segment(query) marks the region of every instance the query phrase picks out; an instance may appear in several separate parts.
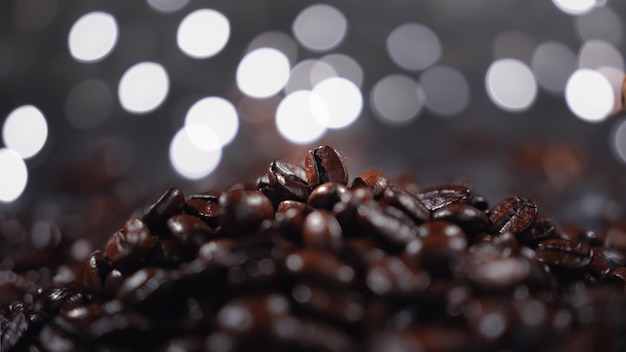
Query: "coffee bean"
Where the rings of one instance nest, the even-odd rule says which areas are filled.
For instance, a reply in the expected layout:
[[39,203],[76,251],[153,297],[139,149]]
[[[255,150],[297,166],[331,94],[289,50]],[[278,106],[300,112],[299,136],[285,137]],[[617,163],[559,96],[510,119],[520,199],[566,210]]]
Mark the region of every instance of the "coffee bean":
[[215,236],[215,232],[203,221],[201,219],[191,215],[185,214],[178,214],[168,219],[166,223],[170,233],[184,244],[191,244],[198,245],[204,242],[208,239]]
[[369,289],[375,294],[379,296],[407,296],[414,295],[426,289],[430,282],[430,276],[427,271],[416,265],[410,263],[397,257],[387,257],[371,264],[367,271],[366,282]]
[[503,257],[499,258],[490,258],[486,259],[476,258],[466,263],[467,266],[465,270],[471,283],[481,289],[492,290],[509,289],[513,289],[522,284],[526,283],[531,273],[531,263],[527,258],[521,257]]
[[340,201],[345,194],[348,193],[348,189],[345,185],[331,182],[327,182],[316,187],[311,193],[308,199],[308,203],[311,207],[321,209],[332,210],[335,204]]
[[146,256],[151,249],[157,242],[157,238],[152,235],[146,224],[140,218],[130,218],[124,225],[123,229],[116,232],[109,237],[106,246],[106,254],[114,267],[123,267],[136,264]]
[[[289,314],[277,317],[272,324],[272,332],[282,343],[286,344],[285,350],[290,351],[314,351],[345,352],[356,351],[357,349],[353,348],[354,343],[346,332],[329,324],[325,324],[317,320],[299,317]],[[383,348],[378,351],[384,351]]]
[[333,148],[329,146],[321,146],[309,151],[306,157],[305,162],[306,179],[311,187],[315,187],[326,182],[331,182],[346,185],[348,184],[348,173],[343,161],[342,156]]
[[2,351],[13,351],[17,350],[26,338],[29,326],[29,321],[24,313],[24,309],[22,305],[13,307],[6,320],[2,325],[2,338],[0,345],[2,347]]
[[163,236],[167,236],[166,220],[171,217],[182,212],[185,204],[185,198],[183,192],[176,188],[171,188],[166,192],[165,192],[159,200],[152,205],[143,217],[143,220],[154,235]]
[[85,288],[88,292],[98,294],[104,289],[104,281],[109,272],[112,270],[110,263],[104,259],[100,251],[98,250],[93,252],[84,260],[82,268],[82,281]]
[[356,216],[356,220],[359,224],[362,231],[381,244],[384,249],[393,252],[400,252],[413,239],[417,236],[417,229],[412,219],[400,210],[391,206],[381,205],[370,201],[369,203],[358,206]]
[[39,339],[45,351],[54,352],[68,352],[77,351],[81,350],[80,346],[81,347],[76,339],[70,336],[55,325],[47,324],[42,329],[39,335]]
[[490,225],[490,221],[483,211],[480,210],[471,205],[462,203],[454,203],[440,208],[432,213],[432,221],[445,221],[454,223],[461,227],[466,234],[475,234],[487,230]]
[[349,286],[354,284],[355,276],[355,272],[353,268],[335,256],[327,252],[315,249],[305,249],[296,251],[288,255],[285,259],[284,265],[287,272],[294,276],[302,279],[306,278],[338,286]]
[[328,288],[314,284],[300,283],[295,286],[292,291],[292,296],[294,300],[298,305],[314,315],[327,319],[341,323],[351,324],[359,322],[363,319],[365,307],[362,297],[354,292],[338,290],[329,290]]
[[415,196],[402,188],[395,186],[388,186],[383,193],[382,202],[394,207],[402,211],[412,219],[417,224],[424,223],[430,219],[430,210]]
[[492,233],[498,233],[511,232],[514,234],[521,234],[533,225],[537,216],[537,207],[535,203],[524,197],[509,197],[496,204],[490,211],[489,217],[492,224]]
[[390,184],[389,179],[385,172],[381,170],[377,169],[370,169],[372,170],[367,170],[362,173],[356,178],[353,181],[350,187],[353,188],[364,187],[369,189],[372,193],[375,199],[380,199],[387,188]]
[[591,263],[591,248],[581,242],[577,243],[567,240],[553,238],[555,239],[549,239],[539,243],[536,252],[536,259],[552,266],[561,267],[569,269],[583,269]]
[[277,208],[276,212],[279,213],[284,213],[290,209],[294,209],[299,212],[304,212],[307,206],[307,204],[306,203],[294,200],[285,200],[280,202]]
[[163,269],[155,267],[147,267],[139,270],[127,277],[117,291],[116,295],[116,299],[123,303],[125,307],[135,307],[146,313],[154,313],[158,314],[170,297],[173,290],[175,276],[171,273]]
[[247,190],[234,190],[222,194],[219,199],[220,215],[220,224],[225,232],[231,235],[238,236],[254,232],[263,221],[273,219],[274,215],[274,209],[270,200],[260,192]]
[[304,246],[313,247],[324,249],[328,249],[332,251],[337,251],[341,248],[342,242],[342,230],[340,225],[336,218],[331,213],[321,210],[314,210],[305,217],[302,229],[302,235]]
[[472,194],[470,188],[461,185],[447,184],[443,185],[430,187],[421,190],[417,195],[418,199],[432,212],[442,207],[455,203],[471,203],[472,199]]
[[420,225],[418,235],[422,242],[419,251],[415,251],[415,245],[407,246],[408,254],[416,257],[416,259],[434,273],[438,275],[447,275],[450,271],[450,267],[453,263],[467,247],[467,239],[465,234],[459,226],[449,222],[439,221],[435,221]]
[[308,199],[311,189],[306,180],[307,175],[305,171],[302,167],[278,160],[272,162],[269,168],[268,176],[269,184],[275,196],[280,200],[291,199],[304,202]]
[[221,192],[213,192],[216,194],[206,195],[192,195],[186,200],[184,208],[186,212],[203,220],[209,226],[214,229],[219,225],[219,210],[218,199]]
[[236,298],[226,303],[220,310],[217,315],[217,326],[225,331],[234,333],[241,336],[251,336],[262,333],[269,333],[275,320],[282,316],[286,315],[290,309],[290,305],[287,298],[277,293],[270,293],[246,297]]
[[534,247],[540,242],[547,239],[552,238],[556,236],[556,226],[553,220],[547,217],[538,214],[536,221],[528,230],[518,234],[518,238],[521,243]]

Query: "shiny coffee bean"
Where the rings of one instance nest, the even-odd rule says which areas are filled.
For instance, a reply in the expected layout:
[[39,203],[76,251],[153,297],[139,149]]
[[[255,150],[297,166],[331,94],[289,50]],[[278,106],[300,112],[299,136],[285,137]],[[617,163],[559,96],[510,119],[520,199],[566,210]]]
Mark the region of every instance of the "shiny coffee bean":
[[306,212],[291,208],[283,212],[277,212],[274,220],[272,224],[272,229],[281,233],[284,238],[296,244],[301,245],[303,244],[303,235],[302,231]]
[[363,319],[365,310],[363,298],[355,292],[348,291],[330,290],[328,288],[313,284],[301,283],[293,287],[292,296],[295,302],[301,307],[315,315],[328,319],[342,323],[356,323]]
[[344,243],[341,254],[341,258],[343,258],[349,263],[355,266],[359,271],[363,271],[372,263],[382,259],[386,256],[386,252],[378,247],[375,243],[369,239],[363,238],[351,238],[344,241]]
[[471,189],[465,186],[450,184],[446,184],[444,185],[429,187],[421,190],[417,195],[418,199],[432,212],[444,206],[456,203],[471,203],[472,197]]
[[400,210],[410,217],[417,224],[423,223],[429,220],[431,215],[429,210],[416,196],[401,188],[396,186],[389,186],[384,191],[381,201]]
[[39,339],[44,350],[48,352],[66,352],[79,351],[84,349],[75,338],[64,332],[58,327],[52,324],[47,324],[42,329],[39,335]]
[[389,251],[394,252],[402,251],[407,244],[417,236],[417,228],[412,219],[400,210],[394,207],[372,202],[367,202],[369,203],[358,206],[356,216],[356,220],[359,224],[362,231],[376,241],[380,243],[383,248]]
[[517,235],[522,233],[533,225],[537,216],[537,207],[535,203],[524,197],[509,197],[496,204],[490,211],[489,217],[493,226],[491,230],[494,233],[499,233],[510,232]]
[[125,307],[136,307],[146,312],[153,312],[158,313],[159,309],[163,304],[167,303],[174,284],[174,279],[173,274],[161,268],[153,267],[148,267],[139,270],[127,277],[117,291],[116,295],[116,299],[123,303]]
[[580,227],[568,226],[563,228],[557,233],[557,237],[575,242],[582,242],[590,246],[602,246],[605,244],[606,238],[605,234],[600,234],[590,230]]
[[189,197],[185,202],[184,208],[186,212],[203,220],[208,225],[213,228],[217,227],[219,223],[219,210],[218,199],[221,192],[213,192],[216,194],[208,195],[194,195]]
[[2,338],[0,342],[0,346],[2,347],[2,351],[16,351],[27,337],[27,334],[29,326],[29,321],[24,312],[24,308],[21,304],[12,308],[12,310],[8,315],[6,321],[3,321],[2,328]]
[[300,279],[309,279],[327,283],[328,284],[343,287],[353,285],[355,280],[355,271],[351,266],[332,254],[328,252],[315,249],[305,249],[293,252],[286,257],[284,263],[284,267],[289,274]]
[[438,209],[432,213],[432,221],[445,221],[457,224],[459,226],[468,234],[473,234],[482,232],[488,229],[490,221],[483,211],[480,210],[471,205],[462,203],[454,203]]
[[161,236],[168,236],[166,225],[166,220],[171,217],[182,212],[185,204],[185,197],[181,190],[174,188],[170,188],[159,200],[152,205],[143,217],[143,220],[154,235]]
[[368,188],[372,193],[375,199],[380,199],[387,188],[390,184],[389,178],[384,171],[377,169],[372,169],[370,170],[366,170],[353,180],[350,188],[354,188],[363,187]]
[[157,238],[152,235],[146,224],[140,218],[131,218],[124,224],[124,228],[110,236],[106,244],[106,254],[114,267],[126,266],[136,264],[146,256],[151,249],[157,242]]
[[522,284],[526,283],[531,273],[531,263],[526,257],[501,257],[499,258],[477,258],[465,263],[466,267],[463,270],[472,284],[481,289],[493,290],[504,289],[513,289]]
[[343,157],[333,148],[329,146],[321,146],[309,151],[306,157],[305,162],[306,179],[312,188],[324,183],[331,182],[346,185],[348,184],[348,173],[343,161]]
[[586,267],[591,263],[592,255],[591,248],[582,242],[576,243],[567,240],[554,238],[546,240],[538,244],[536,255],[537,260],[555,267],[560,267],[568,269],[581,269]]
[[328,182],[318,186],[314,188],[310,195],[307,202],[311,207],[321,209],[332,210],[335,204],[341,200],[343,195],[344,195],[348,192],[348,188],[342,184]]
[[372,293],[379,296],[407,296],[414,295],[425,290],[428,286],[430,282],[430,276],[428,272],[415,264],[411,264],[401,258],[388,256],[371,264],[367,270],[366,279],[367,286]]
[[556,237],[556,226],[555,222],[551,219],[542,215],[538,215],[536,221],[528,230],[518,234],[518,238],[520,243],[531,246],[536,246],[540,242],[547,239]]
[[82,281],[85,288],[89,292],[98,294],[104,289],[104,281],[106,277],[112,269],[109,261],[104,259],[100,251],[96,250],[89,255],[84,261],[82,267]]
[[[315,320],[305,317],[299,317],[289,314],[278,316],[273,322],[272,327],[272,333],[278,340],[287,345],[286,350],[291,351],[316,351],[339,352],[348,352],[355,351],[358,349],[353,348],[353,342],[345,331],[326,323]],[[383,348],[378,351],[384,351]]]
[[276,319],[287,314],[290,309],[289,300],[281,294],[274,293],[268,294],[258,294],[245,297],[235,298],[228,302],[221,308],[217,314],[217,324],[218,328],[224,331],[234,333],[241,336],[251,336],[261,333],[267,333],[271,331],[272,325]]
[[440,274],[445,274],[449,273],[451,264],[466,250],[468,244],[466,236],[462,229],[457,225],[449,222],[439,221],[435,221],[420,225],[418,235],[422,240],[420,249],[415,244],[406,247],[408,255],[424,265],[433,273]]
[[277,208],[276,212],[279,213],[284,213],[288,210],[290,209],[294,209],[298,211],[298,212],[302,212],[307,208],[307,204],[306,203],[294,200],[285,200],[280,202]]
[[264,220],[270,220],[274,218],[274,209],[272,203],[266,196],[259,192],[247,190],[234,190],[222,194],[219,199],[220,213],[220,221],[223,231],[231,235],[238,236],[254,232]]
[[303,244],[308,247],[313,247],[337,252],[341,248],[342,242],[342,229],[336,218],[329,212],[321,210],[314,210],[305,217],[302,229],[302,234]]
[[123,283],[125,279],[123,275],[119,270],[114,269],[109,272],[104,281],[104,293],[106,298],[113,298],[117,292],[119,288]]
[[230,238],[221,238],[219,239],[214,239],[202,244],[198,250],[197,257],[211,264],[227,267],[235,263],[235,259],[233,256],[234,251],[237,249],[238,245],[236,241]]
[[302,167],[278,160],[274,160],[269,167],[268,178],[270,183],[270,187],[274,190],[275,194],[281,199],[292,199],[304,202],[308,199],[311,189],[306,180],[306,172]]
[[183,243],[186,244],[193,244],[197,245],[204,242],[208,239],[215,236],[215,232],[203,221],[199,218],[188,214],[178,214],[168,219],[166,223],[169,230],[172,235]]

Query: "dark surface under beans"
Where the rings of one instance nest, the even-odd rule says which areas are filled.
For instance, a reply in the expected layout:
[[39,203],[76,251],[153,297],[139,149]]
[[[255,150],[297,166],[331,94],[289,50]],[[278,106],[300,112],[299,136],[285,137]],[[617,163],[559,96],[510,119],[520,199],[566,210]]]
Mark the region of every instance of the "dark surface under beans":
[[[1,351],[348,351],[393,352],[416,351],[623,351],[626,343],[626,231],[598,232],[576,227],[562,227],[524,196],[511,196],[492,204],[466,184],[445,184],[421,189],[416,182],[394,181],[381,170],[369,169],[350,181],[343,156],[329,145],[310,150],[300,166],[275,159],[254,185],[187,195],[177,188],[170,189],[147,210],[135,212],[111,234],[105,244],[78,263],[66,262],[61,249],[47,255],[59,255],[57,268],[38,268],[36,258],[0,273],[0,305]],[[1,231],[11,230],[7,220]]]

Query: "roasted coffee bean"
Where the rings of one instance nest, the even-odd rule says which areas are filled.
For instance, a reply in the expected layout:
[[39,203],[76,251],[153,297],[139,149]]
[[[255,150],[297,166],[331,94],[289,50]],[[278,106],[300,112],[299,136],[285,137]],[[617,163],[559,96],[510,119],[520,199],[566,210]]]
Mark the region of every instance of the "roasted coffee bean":
[[285,200],[280,202],[277,208],[277,213],[284,213],[288,210],[290,209],[294,209],[298,211],[299,212],[304,212],[304,211],[307,207],[306,203],[294,200]]
[[412,219],[400,210],[392,206],[382,205],[372,202],[360,206],[357,209],[357,220],[363,232],[381,244],[387,251],[396,252],[402,251],[407,244],[417,236],[417,228]]
[[316,187],[310,194],[307,202],[311,207],[321,209],[332,210],[335,204],[341,200],[343,196],[348,192],[348,188],[345,185],[336,183],[329,182],[320,185]]
[[433,212],[431,217],[433,221],[445,221],[454,223],[461,227],[467,234],[476,234],[488,229],[490,221],[483,211],[480,210],[471,205],[462,203],[454,203],[440,208]]
[[284,238],[299,245],[303,245],[303,237],[302,230],[304,225],[305,213],[297,209],[287,209],[285,212],[277,212],[274,220],[272,224],[272,229],[281,233]]
[[372,170],[367,170],[362,173],[356,178],[353,181],[350,187],[353,188],[364,187],[369,189],[372,193],[375,199],[380,199],[387,188],[390,184],[389,179],[385,172],[381,170],[377,169],[370,169]]
[[306,173],[302,167],[278,160],[272,162],[267,173],[270,186],[273,196],[279,200],[291,199],[303,202],[307,200],[311,190],[311,188],[306,180]]
[[313,284],[301,283],[293,287],[292,296],[295,302],[301,307],[315,315],[328,319],[342,323],[356,323],[360,321],[364,318],[364,310],[365,310],[363,298],[355,292],[344,290],[329,290],[328,288]]
[[84,260],[82,268],[82,281],[85,288],[88,292],[98,294],[104,289],[104,281],[106,277],[112,269],[110,263],[104,259],[99,249],[93,252]]
[[185,204],[185,197],[181,190],[174,188],[170,188],[159,200],[152,205],[143,217],[143,221],[146,223],[152,234],[160,236],[167,236],[166,220],[171,217],[182,212]]
[[313,249],[306,249],[296,251],[288,255],[285,259],[285,268],[288,273],[294,276],[302,279],[306,278],[323,282],[338,286],[349,286],[354,284],[355,276],[355,272],[353,268],[330,253],[324,251]]
[[606,236],[603,234],[599,234],[591,230],[586,229],[581,227],[568,226],[563,228],[557,233],[557,237],[575,242],[582,242],[590,246],[603,246],[606,240]]
[[342,230],[340,225],[336,218],[331,213],[321,210],[314,210],[305,217],[302,229],[302,236],[304,245],[308,247],[314,247],[322,249],[327,249],[333,251],[337,251],[341,248],[342,242]]
[[414,295],[425,290],[428,286],[430,282],[430,276],[427,271],[417,265],[408,262],[398,257],[386,257],[371,264],[367,270],[366,281],[367,286],[375,295],[382,296],[407,296]]
[[157,238],[153,236],[145,223],[140,218],[131,218],[124,224],[124,228],[116,232],[109,237],[106,246],[106,254],[114,267],[121,267],[136,264],[146,256],[151,249],[157,242]]
[[306,157],[305,162],[306,179],[311,187],[315,187],[326,182],[331,182],[346,185],[348,184],[348,173],[343,161],[342,156],[333,148],[329,146],[321,146],[309,151]]
[[340,257],[346,259],[347,262],[353,264],[359,271],[363,271],[372,263],[382,259],[386,256],[386,252],[376,246],[375,242],[365,238],[352,238],[344,241],[344,243]]
[[219,225],[219,210],[218,199],[221,192],[215,192],[215,194],[209,195],[194,195],[189,197],[185,202],[184,208],[186,212],[203,220],[208,225],[214,229]]
[[106,298],[110,298],[114,297],[117,292],[119,288],[124,282],[124,278],[122,274],[119,270],[113,269],[115,270],[110,271],[106,277],[104,281],[104,290]]
[[465,186],[450,184],[435,186],[422,189],[417,195],[418,199],[432,212],[444,206],[456,203],[466,203],[468,204],[472,202],[472,196],[471,189]]
[[465,250],[467,247],[467,239],[465,234],[461,228],[457,225],[449,222],[438,221],[421,224],[418,233],[421,243],[421,248],[415,244],[415,241],[406,247],[407,253],[410,257],[414,257],[417,261],[425,266],[434,274],[441,275],[445,275],[449,273],[452,265]]
[[117,291],[116,295],[116,299],[123,303],[125,307],[135,307],[147,313],[159,313],[159,308],[163,309],[163,306],[170,298],[175,280],[175,276],[170,272],[160,268],[154,267],[148,267],[139,270],[127,277]]
[[514,289],[518,286],[527,282],[531,274],[531,261],[524,257],[520,257],[480,258],[476,258],[464,263],[467,266],[463,270],[472,284],[481,289],[487,290]]
[[172,217],[167,220],[167,226],[171,234],[177,239],[186,244],[191,244],[198,245],[215,236],[215,232],[203,221],[201,219],[191,215],[185,214],[179,214]]
[[[316,351],[339,352],[350,352],[358,350],[354,345],[348,334],[342,330],[316,320],[298,317],[290,314],[278,316],[273,322],[272,327],[272,332],[281,342],[286,344],[285,350],[292,351]],[[383,348],[378,351],[385,351]]]
[[521,243],[535,247],[539,242],[547,239],[552,238],[556,236],[556,226],[553,220],[547,217],[538,214],[536,221],[528,230],[518,234],[518,238]]
[[496,204],[490,211],[489,217],[492,224],[492,233],[499,233],[510,232],[517,235],[522,233],[534,224],[537,216],[537,207],[535,203],[524,197],[509,197]]
[[2,351],[16,351],[27,337],[27,334],[29,326],[29,321],[24,312],[24,308],[21,304],[13,307],[6,320],[2,325],[2,338],[0,342],[0,346],[2,347]]
[[257,334],[266,334],[270,332],[272,328],[272,324],[280,317],[288,314],[290,307],[289,300],[285,297],[277,293],[272,293],[268,294],[259,294],[246,297],[235,298],[225,304],[220,310],[217,315],[217,326],[222,330],[244,336],[253,336]]
[[429,209],[415,196],[402,188],[395,186],[388,186],[383,193],[382,202],[399,209],[411,218],[417,224],[423,223],[429,220],[431,215]]
[[274,215],[274,209],[272,203],[266,196],[259,192],[247,190],[234,190],[222,194],[219,199],[220,213],[220,221],[223,231],[231,235],[238,236],[254,232],[263,221],[273,219]]
[[214,239],[203,244],[200,247],[197,254],[197,258],[201,259],[210,263],[226,267],[235,264],[235,259],[233,254],[237,247],[237,243],[233,239],[227,238],[223,238],[219,239]]
[[539,243],[536,253],[536,259],[549,265],[569,269],[583,269],[591,263],[592,255],[591,248],[582,242],[576,243],[568,240],[553,238],[555,239],[549,239]]
[[489,211],[489,205],[488,201],[483,195],[477,194],[474,191],[472,195],[472,200],[470,204],[476,208],[484,212],[488,215]]
[[66,352],[79,351],[84,349],[84,346],[81,346],[77,340],[61,330],[60,328],[52,324],[47,324],[42,329],[39,335],[39,339],[45,351],[54,352]]

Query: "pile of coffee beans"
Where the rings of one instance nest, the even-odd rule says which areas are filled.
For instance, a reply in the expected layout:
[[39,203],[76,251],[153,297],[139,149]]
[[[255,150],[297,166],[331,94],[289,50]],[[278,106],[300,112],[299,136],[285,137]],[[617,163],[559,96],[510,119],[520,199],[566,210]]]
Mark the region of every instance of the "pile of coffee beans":
[[185,196],[181,190],[173,187],[145,211],[137,212],[109,237],[104,247],[91,253],[76,270],[74,281],[35,288],[27,300],[18,300],[0,309],[3,351],[338,351],[616,351],[625,349],[626,317],[626,241],[586,229],[560,226],[525,196],[511,196],[492,204],[468,185],[450,183],[422,189],[408,177],[394,183],[382,170],[367,170],[350,181],[343,156],[330,146],[320,146],[308,152],[302,166],[276,159],[254,184],[238,184],[224,191],[213,190]]

